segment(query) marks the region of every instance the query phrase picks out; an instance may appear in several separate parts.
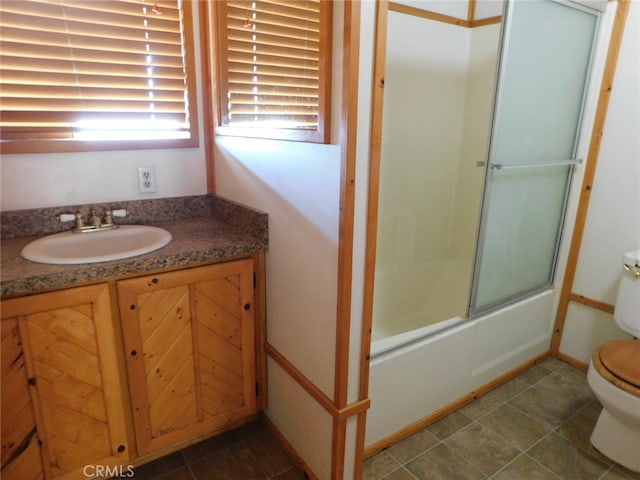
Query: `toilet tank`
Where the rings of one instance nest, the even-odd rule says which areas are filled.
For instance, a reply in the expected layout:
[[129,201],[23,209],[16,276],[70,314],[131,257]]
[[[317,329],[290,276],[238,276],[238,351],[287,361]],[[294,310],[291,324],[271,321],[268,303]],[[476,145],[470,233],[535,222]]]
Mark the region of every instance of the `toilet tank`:
[[625,254],[623,258],[623,270],[614,311],[614,320],[621,329],[635,337],[640,339],[640,249]]

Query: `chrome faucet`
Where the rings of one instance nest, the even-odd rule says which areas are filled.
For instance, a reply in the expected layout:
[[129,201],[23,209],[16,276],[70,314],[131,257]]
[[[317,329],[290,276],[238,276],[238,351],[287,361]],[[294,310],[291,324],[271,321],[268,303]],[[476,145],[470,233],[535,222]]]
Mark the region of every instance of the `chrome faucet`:
[[64,222],[75,221],[75,224],[71,231],[74,233],[84,233],[108,230],[118,228],[118,225],[113,222],[113,217],[124,217],[128,216],[128,212],[124,209],[120,209],[112,210],[108,207],[103,214],[103,218],[93,209],[91,210],[86,222],[81,213],[77,212],[73,214],[69,213],[64,213],[60,214],[56,217],[59,221]]

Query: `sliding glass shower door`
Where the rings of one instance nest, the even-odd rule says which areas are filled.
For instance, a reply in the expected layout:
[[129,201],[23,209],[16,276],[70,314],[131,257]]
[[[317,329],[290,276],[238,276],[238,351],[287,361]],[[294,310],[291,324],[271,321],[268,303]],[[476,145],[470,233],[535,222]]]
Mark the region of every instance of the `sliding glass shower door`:
[[487,176],[481,229],[475,268],[470,313],[482,312],[549,286],[552,282],[570,181],[575,164],[580,161],[575,155],[599,12],[574,3],[551,0],[515,1],[508,2]]

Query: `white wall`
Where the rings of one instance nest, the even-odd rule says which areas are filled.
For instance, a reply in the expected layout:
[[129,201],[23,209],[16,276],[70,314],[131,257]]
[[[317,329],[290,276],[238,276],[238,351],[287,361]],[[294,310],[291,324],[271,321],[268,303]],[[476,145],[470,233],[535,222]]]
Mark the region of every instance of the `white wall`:
[[[206,166],[202,128],[202,109],[198,108],[200,131],[199,148],[150,150],[47,154],[22,154],[2,155],[0,159],[0,207],[2,211],[127,200],[159,198],[204,194],[207,190],[206,181]],[[158,191],[152,194],[142,194],[138,192],[137,170],[138,166],[155,166]],[[194,8],[194,17],[195,58],[200,59],[198,23],[197,17],[198,9]],[[198,98],[202,99],[199,62],[196,62],[198,91]]]
[[[338,227],[339,201],[340,151],[338,146],[239,138],[219,137],[216,142],[216,189],[218,194],[269,213],[269,249],[266,256],[267,288],[267,340],[329,397],[333,396],[337,291]],[[313,409],[305,410],[303,405],[313,405],[296,393],[303,390],[290,388],[291,379],[269,368],[269,416],[318,476],[330,463],[330,442],[320,442],[326,427],[327,418],[316,414]],[[299,425],[287,417],[296,410],[302,410],[304,432],[298,430]],[[299,440],[314,437],[313,445]]]
[[[202,194],[206,193],[206,173],[204,149],[187,149],[103,152],[56,154],[25,154],[3,155],[1,159],[1,207],[2,211],[69,205],[97,203],[115,201],[171,197]],[[141,166],[155,166],[158,192],[151,194],[138,193],[137,169]]]
[[[622,256],[624,252],[640,248],[640,135],[640,31],[640,2],[632,1],[624,35],[607,117],[590,205],[573,288],[573,292],[610,304],[615,304],[618,284],[622,275]],[[569,308],[560,348],[561,352],[588,363],[592,352],[597,346],[609,340],[626,336],[615,324],[611,315],[580,305],[571,303]]]
[[269,248],[266,258],[267,278],[268,340],[273,345],[329,396],[333,396],[333,366],[335,347],[335,328],[337,293],[338,210],[340,169],[339,148],[334,145],[323,145],[229,137],[219,137],[216,142],[216,171],[217,193],[267,212],[269,216]]
[[468,1],[444,0],[402,0],[396,3],[404,4],[416,8],[450,16],[462,19],[467,19],[468,13]]
[[503,14],[504,0],[476,0],[475,13],[474,18],[477,20],[492,17],[499,16]]
[[[267,341],[330,398],[334,395],[338,261],[338,233],[341,162],[340,145],[335,145],[340,117],[341,85],[342,5],[335,4],[332,119],[334,144],[329,145],[229,137],[217,137],[215,156],[216,190],[218,194],[269,213],[269,249],[266,255],[267,289]],[[265,412],[317,476],[323,479],[330,478],[332,418],[274,361],[268,363],[269,387],[269,409]]]

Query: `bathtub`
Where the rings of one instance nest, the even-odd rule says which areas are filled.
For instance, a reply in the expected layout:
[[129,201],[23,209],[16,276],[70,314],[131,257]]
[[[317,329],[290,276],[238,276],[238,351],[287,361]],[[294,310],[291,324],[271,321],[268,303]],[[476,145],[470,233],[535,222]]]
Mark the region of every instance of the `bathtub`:
[[369,394],[371,405],[367,418],[365,446],[384,445],[403,436],[403,430],[415,422],[419,422],[431,414],[504,374],[548,351],[553,328],[553,309],[557,293],[553,288],[480,317],[468,319],[457,316],[432,325],[425,325],[412,330],[378,338],[372,342],[371,351]]

